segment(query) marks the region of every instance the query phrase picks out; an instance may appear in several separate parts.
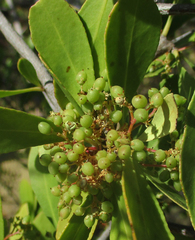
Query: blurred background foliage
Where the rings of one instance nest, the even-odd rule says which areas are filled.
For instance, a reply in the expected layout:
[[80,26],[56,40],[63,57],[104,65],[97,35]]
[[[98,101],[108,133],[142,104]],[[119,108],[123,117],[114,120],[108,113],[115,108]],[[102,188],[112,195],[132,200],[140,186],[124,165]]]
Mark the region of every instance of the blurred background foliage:
[[[11,153],[0,155],[0,193],[2,200],[4,217],[8,219],[14,216],[20,205],[20,201],[18,193],[20,180],[25,178],[28,179],[27,160],[29,149],[26,149]],[[0,90],[12,90],[25,88],[31,86],[17,70],[17,62],[20,57],[13,47],[11,46],[0,32]],[[28,22],[28,16],[29,8],[37,1],[33,0],[0,0],[0,9],[15,29],[23,38],[32,50],[36,52],[30,37]],[[47,103],[42,94],[37,92],[35,93],[30,93],[3,98],[0,99],[0,106],[12,108],[24,111],[38,116],[47,117],[50,110],[50,108]],[[163,196],[159,196],[159,201],[162,206],[169,221],[176,223],[187,225],[191,225],[187,213],[171,202]],[[178,17],[173,21],[173,25],[168,35],[168,39],[172,39],[182,34],[195,28],[195,19],[193,15],[184,17]],[[147,91],[151,86],[158,87],[158,79],[155,78],[151,79],[146,78],[138,91],[143,93]],[[193,44],[182,53],[185,55],[195,64],[194,47]],[[82,4],[83,4],[84,0],[69,0],[68,2],[73,5],[75,9],[79,9]],[[165,24],[167,17],[163,16],[163,23]],[[195,0],[187,1],[195,4]],[[168,3],[172,1],[164,1]],[[186,23],[186,19],[190,20]]]

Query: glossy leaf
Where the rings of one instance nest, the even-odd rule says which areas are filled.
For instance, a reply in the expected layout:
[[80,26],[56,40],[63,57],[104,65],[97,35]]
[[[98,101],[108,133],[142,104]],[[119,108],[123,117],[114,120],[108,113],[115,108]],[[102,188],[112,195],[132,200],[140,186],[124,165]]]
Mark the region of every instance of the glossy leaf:
[[50,190],[50,188],[54,187],[54,186],[58,185],[58,183],[53,175],[49,174],[47,167],[42,166],[39,161],[38,152],[38,147],[32,147],[29,155],[28,166],[30,178],[32,188],[43,211],[47,217],[48,217],[55,227],[57,226],[58,218],[58,211],[57,207],[58,201],[59,200],[57,197],[53,196]]
[[[142,172],[140,167],[137,162],[131,159],[127,159],[125,162],[125,166],[122,179],[122,187],[124,199],[126,206],[127,213],[132,229],[133,235],[133,239],[158,240],[170,239],[170,240],[174,239],[168,227],[163,213],[155,196],[151,190]],[[152,214],[150,213],[152,208]],[[139,230],[141,225],[141,231]]]
[[84,70],[87,74],[88,79],[83,87],[85,90],[89,88],[93,85],[94,79],[93,61],[90,48],[85,31],[81,21],[76,13],[65,0],[40,0],[30,9],[30,13],[29,15],[32,40],[43,61],[50,70],[50,71],[54,76],[59,85],[62,84],[67,98],[71,101],[73,97],[77,102],[77,93],[79,92],[80,88],[75,79],[78,72]]
[[0,239],[4,239],[4,222],[3,217],[2,210],[1,197],[0,200]]
[[41,92],[44,90],[40,87],[31,87],[33,88],[29,88],[17,90],[0,90],[0,98],[2,98],[12,96],[21,94],[25,93],[34,92]]
[[195,138],[195,92],[188,107],[188,108],[186,116],[186,127],[184,132],[183,149],[182,147],[181,158],[181,176],[183,188],[184,195],[186,199],[186,203],[188,207],[189,213],[193,227],[195,228],[195,194],[194,190],[195,186],[195,166],[194,162],[195,156],[195,150],[194,146]]
[[118,85],[122,86],[128,99],[131,100],[144,76],[149,65],[153,59],[158,45],[161,27],[161,18],[155,3],[151,0],[122,0],[117,2],[112,11],[110,17],[107,27],[105,39],[106,49],[106,63],[108,71],[108,75],[111,85]]
[[30,215],[33,216],[34,216],[34,213],[36,209],[36,204],[35,197],[30,184],[26,179],[22,179],[19,186],[19,192],[20,200],[21,204],[26,203],[28,203],[29,207]]
[[31,115],[24,112],[18,111],[17,110],[0,107],[0,153],[4,153],[11,152],[16,150],[48,143],[62,141],[62,138],[58,137],[55,135],[47,135],[41,134],[38,130],[38,125],[40,121],[48,122],[52,127],[56,131],[62,131],[53,124],[53,123],[43,118]]
[[110,12],[112,9],[115,1],[112,0],[96,1],[87,0],[83,5],[80,11],[79,10],[79,15],[81,18],[83,22],[85,28],[87,32],[88,37],[93,56],[95,73],[96,77],[100,77],[102,73],[106,67],[104,51],[104,40],[105,30],[108,20]]
[[[34,219],[32,223],[41,234],[43,238],[47,240],[47,239],[54,240],[54,237],[52,237],[55,231],[55,229],[51,222],[49,220],[46,216],[42,210]],[[48,236],[50,237],[45,237]]]
[[41,86],[41,84],[37,76],[36,71],[33,66],[27,59],[21,58],[18,61],[17,66],[19,71],[24,78],[33,84],[37,86]]
[[120,183],[113,183],[112,186],[114,194],[114,196],[112,200],[114,206],[114,210],[112,218],[112,222],[110,236],[110,240],[119,240],[117,239],[123,240],[127,240],[125,239],[132,240],[133,238],[130,223],[128,219],[127,212],[125,204],[123,195],[122,194],[122,187]]
[[139,139],[145,142],[146,141],[150,141],[154,139],[163,137],[167,135],[175,130],[177,121],[178,113],[177,107],[172,93],[165,96],[163,104],[157,110],[149,127],[147,127],[145,131],[139,137]]
[[188,211],[184,197],[177,192],[177,191],[166,184],[160,181],[159,178],[152,176],[149,172],[145,171],[145,173],[147,177],[152,183],[156,187],[164,194],[170,199],[185,210]]
[[55,79],[53,81],[54,89],[54,93],[58,103],[61,108],[62,109],[64,110],[66,105],[69,101],[61,89],[57,83]]

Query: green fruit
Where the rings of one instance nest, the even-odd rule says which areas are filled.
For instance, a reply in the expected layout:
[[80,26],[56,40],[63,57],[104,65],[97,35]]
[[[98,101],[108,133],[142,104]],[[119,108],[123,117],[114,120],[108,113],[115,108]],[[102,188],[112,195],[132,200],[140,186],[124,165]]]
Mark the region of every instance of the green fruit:
[[62,117],[63,115],[63,118],[67,116],[71,116],[75,121],[76,119],[76,114],[74,110],[72,109],[65,109],[63,112]]
[[118,132],[115,130],[113,129],[109,131],[106,136],[107,140],[113,141],[117,140],[117,139],[119,136]]
[[132,101],[132,105],[136,108],[145,108],[148,102],[146,97],[143,95],[137,95],[133,97]]
[[135,118],[137,122],[146,122],[148,119],[148,112],[144,109],[136,109],[134,112],[134,118]]
[[71,197],[76,197],[80,195],[81,191],[80,187],[76,185],[72,185],[72,187],[71,185],[68,191],[68,193],[69,193]]
[[91,116],[87,115],[83,115],[80,119],[80,123],[83,127],[87,128],[91,127],[91,126],[93,122],[93,118]]
[[179,180],[179,172],[177,171],[172,171],[171,173],[170,171],[170,176],[173,181],[175,181]]
[[57,186],[51,188],[51,193],[55,196],[60,196],[61,194],[60,188]]
[[66,109],[74,109],[74,107],[72,103],[70,102],[66,104]]
[[67,173],[68,169],[69,169],[69,165],[65,163],[66,164],[61,164],[59,167],[59,172],[62,173]]
[[157,108],[163,104],[164,100],[162,95],[160,94],[162,93],[157,93],[153,95],[150,100],[150,104],[156,108]]
[[75,183],[78,179],[78,174],[74,173],[70,175],[68,175],[67,180],[67,182],[71,183],[69,184]]
[[87,75],[85,71],[83,70],[79,72],[78,73],[76,76],[76,80],[79,85],[83,85],[86,81],[87,79]]
[[48,154],[42,154],[39,160],[41,164],[41,165],[46,166],[47,166],[51,163],[52,159],[50,155]]
[[56,116],[54,116],[53,121],[53,122],[56,126],[60,126],[62,123],[62,117],[58,115]]
[[179,136],[179,132],[176,130],[174,130],[171,134],[170,132],[171,141],[176,141],[177,140]]
[[73,204],[78,205],[80,205],[81,204],[83,199],[81,195],[78,196],[73,198]]
[[164,151],[160,149],[158,150],[154,153],[154,160],[159,163],[161,163],[166,157],[166,155]]
[[92,89],[89,89],[87,94],[87,98],[90,103],[94,103],[98,101],[100,94],[98,90],[96,89],[90,88]]
[[50,127],[49,123],[45,122],[40,122],[38,125],[38,129],[40,133],[45,134],[50,134],[52,130],[51,125]]
[[25,225],[30,224],[30,219],[31,219],[30,215],[26,215],[28,216],[24,216],[22,219],[22,224]]
[[109,218],[109,214],[103,211],[101,213],[100,211],[99,219],[103,221],[104,222],[108,222]]
[[73,134],[73,138],[78,141],[81,141],[85,139],[85,135],[84,131],[83,131],[80,129],[76,129]]
[[179,180],[173,182],[173,186],[176,190],[177,191],[181,191],[182,189],[181,184]]
[[67,157],[70,162],[74,162],[78,160],[79,156],[80,155],[72,150],[70,150],[67,155]]
[[119,147],[118,152],[118,157],[121,159],[128,159],[130,157],[131,153],[131,149],[129,145],[121,145],[123,146]]
[[170,90],[166,87],[162,87],[160,90],[160,92],[163,98],[168,94],[170,93]]
[[101,110],[103,106],[101,101],[98,100],[96,103],[94,103],[93,107],[95,111],[97,111]]
[[106,157],[102,157],[104,158],[100,158],[98,161],[98,167],[101,169],[105,169],[109,167],[111,163],[110,164],[110,160]]
[[104,212],[109,213],[113,212],[114,208],[112,203],[110,201],[106,201],[101,204],[101,208]]
[[93,130],[90,128],[84,128],[84,132],[86,136],[86,137],[90,137],[93,133]]
[[55,177],[58,182],[61,183],[65,180],[67,176],[66,173],[60,173],[60,172],[56,174]]
[[118,86],[115,86],[111,87],[110,91],[111,95],[113,98],[120,97],[124,97],[124,91],[122,87]]
[[170,178],[170,173],[167,169],[163,169],[159,174],[159,178],[161,182],[165,182],[169,180]]
[[82,154],[84,152],[84,148],[85,148],[83,144],[79,143],[75,143],[73,146],[73,151],[77,153],[78,154]]
[[58,152],[56,153],[55,153],[54,157],[54,161],[60,164],[64,164],[68,159],[66,154],[63,152]]
[[180,94],[174,94],[174,98],[177,105],[177,106],[181,106],[185,104],[186,100],[186,98],[183,98],[185,97],[178,95]]
[[144,162],[146,159],[147,155],[145,151],[143,150],[141,151],[134,151],[132,155],[133,159],[139,162]]
[[66,207],[61,209],[60,212],[60,217],[63,219],[69,218],[67,217],[69,216],[71,212],[71,208],[68,206]]
[[156,88],[150,88],[148,91],[148,95],[150,98],[155,94],[159,92],[160,91]]
[[143,142],[142,141],[138,139],[135,139],[131,141],[131,148],[135,151],[139,151],[143,150],[145,146]]
[[96,155],[96,159],[99,160],[99,159],[107,156],[107,152],[104,150],[99,150]]
[[88,187],[88,192],[92,195],[97,195],[99,191],[99,189],[94,187],[90,185]]
[[112,162],[116,160],[116,156],[115,152],[108,152],[107,154],[107,158],[111,161],[109,162]]
[[113,182],[114,178],[114,175],[111,173],[107,173],[105,176],[105,178],[106,182],[110,183]]
[[93,215],[87,215],[84,219],[84,224],[85,224],[87,228],[91,228],[93,226],[94,222],[94,220]]
[[62,152],[63,150],[58,146],[54,146],[50,151],[50,155],[53,156],[58,152]]
[[87,96],[85,95],[80,95],[78,101],[79,103],[83,105],[84,104],[87,102]]
[[86,162],[88,163],[84,163],[82,167],[82,171],[86,176],[90,176],[93,175],[94,171],[94,168],[91,162]]
[[83,216],[85,212],[85,208],[84,208],[80,206],[76,208],[75,213],[76,216]]
[[168,168],[173,168],[177,166],[177,160],[173,157],[171,156],[166,159],[166,164]]
[[100,91],[103,91],[105,87],[106,83],[105,79],[101,77],[102,78],[97,78],[94,83],[93,88],[94,88]]
[[122,118],[122,112],[123,111],[117,110],[110,113],[110,119],[113,121],[111,122],[118,123]]
[[69,193],[68,191],[63,194],[62,198],[65,203],[69,204],[72,199],[72,198]]
[[48,166],[48,170],[50,174],[55,175],[59,172],[59,164],[56,162],[51,162]]

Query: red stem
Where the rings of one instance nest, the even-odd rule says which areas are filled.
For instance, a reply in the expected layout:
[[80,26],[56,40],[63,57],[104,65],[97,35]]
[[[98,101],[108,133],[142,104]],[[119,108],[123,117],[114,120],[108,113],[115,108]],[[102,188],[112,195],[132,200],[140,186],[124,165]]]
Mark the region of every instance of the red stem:
[[4,239],[4,240],[8,240],[10,237],[21,233],[21,231],[19,230],[14,233],[7,235]]

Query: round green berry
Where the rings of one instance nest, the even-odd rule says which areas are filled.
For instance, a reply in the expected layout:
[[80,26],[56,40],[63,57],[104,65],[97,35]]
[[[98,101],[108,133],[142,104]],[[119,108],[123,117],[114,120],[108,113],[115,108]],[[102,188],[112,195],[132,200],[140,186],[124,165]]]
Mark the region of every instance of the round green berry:
[[50,151],[50,155],[53,156],[58,152],[62,152],[63,150],[58,146],[54,146]]
[[73,197],[73,204],[78,205],[80,205],[81,204],[83,199],[81,195],[80,195],[76,197]]
[[66,207],[61,209],[60,212],[60,217],[63,219],[69,218],[67,217],[69,216],[71,212],[71,208],[68,206]]
[[167,169],[163,169],[159,174],[159,178],[161,182],[165,182],[169,180],[170,178],[170,173]]
[[146,122],[148,118],[148,112],[144,109],[136,109],[134,112],[134,118],[135,118],[137,122]]
[[76,80],[79,85],[83,85],[86,81],[87,79],[87,75],[85,71],[83,70],[79,72],[76,76]]
[[98,90],[96,89],[90,88],[92,89],[89,89],[87,94],[87,98],[90,103],[94,103],[98,101],[100,94]]
[[78,206],[75,210],[75,212],[74,212],[76,216],[83,216],[85,212],[85,208],[84,208],[80,206]]
[[83,131],[80,129],[76,129],[73,134],[73,138],[78,141],[81,141],[85,139],[85,135],[84,131]]
[[107,152],[104,150],[99,150],[96,155],[96,159],[99,160],[99,159],[107,156]]
[[84,104],[87,102],[87,96],[85,95],[80,95],[78,101],[79,103],[83,105]]
[[102,157],[104,158],[100,158],[98,161],[98,167],[101,169],[105,169],[109,167],[111,163],[110,164],[110,160],[106,157]]
[[62,117],[58,115],[56,116],[54,116],[53,121],[53,122],[56,126],[60,126],[62,123]]
[[75,143],[73,146],[73,151],[77,153],[78,154],[82,154],[84,152],[84,148],[85,148],[83,144],[79,143]]
[[101,101],[98,100],[96,103],[94,103],[93,107],[95,111],[97,111],[101,110],[103,106]]
[[84,224],[85,224],[87,228],[91,228],[93,226],[94,222],[94,220],[93,215],[86,215],[86,217],[84,219]]
[[74,109],[74,107],[72,103],[70,102],[66,104],[66,109]]
[[124,97],[124,91],[122,87],[118,86],[112,86],[110,90],[111,96],[114,98],[123,96],[121,97]]
[[50,155],[48,154],[42,154],[39,160],[41,164],[41,165],[46,166],[47,166],[51,163],[52,159]]
[[90,114],[91,114],[93,110],[93,105],[89,102],[87,102],[81,106],[83,111],[85,112],[83,113]]
[[180,180],[179,179],[179,172],[177,171],[171,171],[170,174],[171,179],[174,181]]
[[100,91],[103,91],[105,87],[106,82],[104,78],[100,77],[102,78],[97,78],[94,83],[93,88],[94,88]]
[[66,154],[63,152],[57,152],[54,156],[54,161],[60,164],[61,164],[65,163],[68,159]]
[[86,137],[90,137],[93,133],[93,130],[90,128],[85,128],[83,129],[86,136]]
[[59,164],[56,162],[51,162],[48,166],[48,170],[50,174],[55,175],[59,172]]
[[87,128],[91,127],[91,126],[93,122],[93,118],[91,116],[87,115],[83,115],[80,119],[80,123],[83,127]]
[[168,94],[170,93],[170,90],[166,87],[162,87],[160,90],[160,92],[163,98]]
[[138,161],[139,162],[144,162],[146,159],[147,155],[145,151],[143,150],[141,151],[134,151],[132,156],[134,160]]
[[46,122],[40,122],[38,125],[38,129],[40,133],[45,134],[50,134],[52,130],[50,124]]
[[68,193],[69,193],[71,197],[76,197],[80,195],[81,191],[80,187],[76,185],[72,185],[72,187],[71,185],[68,191]]
[[148,95],[150,98],[155,94],[159,92],[160,91],[156,88],[150,88],[148,91]]
[[51,188],[51,193],[55,196],[60,196],[61,194],[60,188],[57,186]]
[[161,149],[157,150],[154,154],[154,160],[159,163],[161,163],[166,157],[166,153]]
[[162,95],[160,94],[162,93],[157,93],[153,95],[150,100],[150,104],[156,108],[157,108],[162,105],[164,100]]
[[133,97],[132,100],[132,105],[136,108],[145,108],[148,102],[146,97],[143,95],[137,95]]
[[178,192],[182,190],[181,184],[179,180],[173,182],[173,187],[174,187],[177,192],[178,190]]
[[109,213],[113,212],[114,208],[112,203],[110,201],[106,201],[101,204],[101,208],[104,212]]
[[68,204],[69,204],[72,199],[72,197],[71,197],[69,192],[68,191],[64,193],[62,197],[63,201]]
[[67,155],[67,157],[70,162],[74,162],[78,160],[79,156],[80,155],[72,150],[70,150]]
[[121,145],[123,146],[119,147],[118,152],[118,157],[121,159],[128,159],[130,157],[131,153],[131,149],[129,145]]
[[110,113],[110,119],[113,121],[111,122],[118,123],[122,118],[122,112],[123,111],[117,110]]
[[61,183],[66,179],[67,175],[66,173],[60,173],[60,172],[56,174],[55,177],[58,182]]
[[100,211],[99,219],[103,221],[104,222],[108,222],[109,218],[109,214],[103,211],[101,213]]
[[176,130],[175,130],[171,133],[170,134],[171,141],[176,141],[177,140],[179,136],[179,132]]
[[105,176],[105,178],[106,182],[110,183],[113,182],[114,178],[114,177],[113,173],[107,173]]
[[168,168],[173,168],[177,166],[177,160],[173,157],[171,156],[166,159],[166,164]]
[[131,148],[135,151],[139,151],[143,150],[145,146],[143,142],[142,141],[138,139],[135,139],[131,141]]
[[119,136],[118,132],[115,130],[113,129],[109,131],[106,136],[107,140],[113,141],[117,140],[117,139]]
[[93,175],[94,171],[94,168],[91,162],[86,162],[88,163],[84,163],[82,167],[82,171],[86,176],[90,176]]
[[109,162],[112,162],[116,160],[116,156],[115,152],[108,152],[107,154],[107,158],[111,161]]
[[76,182],[78,179],[78,174],[74,173],[70,174],[72,175],[68,175],[67,180],[67,182],[71,184]]
[[59,167],[59,172],[62,173],[67,173],[68,169],[69,169],[69,165],[65,163],[66,164],[61,164]]
[[183,139],[182,141],[182,139],[178,139],[175,144],[175,147],[179,150],[183,149],[182,148]]

